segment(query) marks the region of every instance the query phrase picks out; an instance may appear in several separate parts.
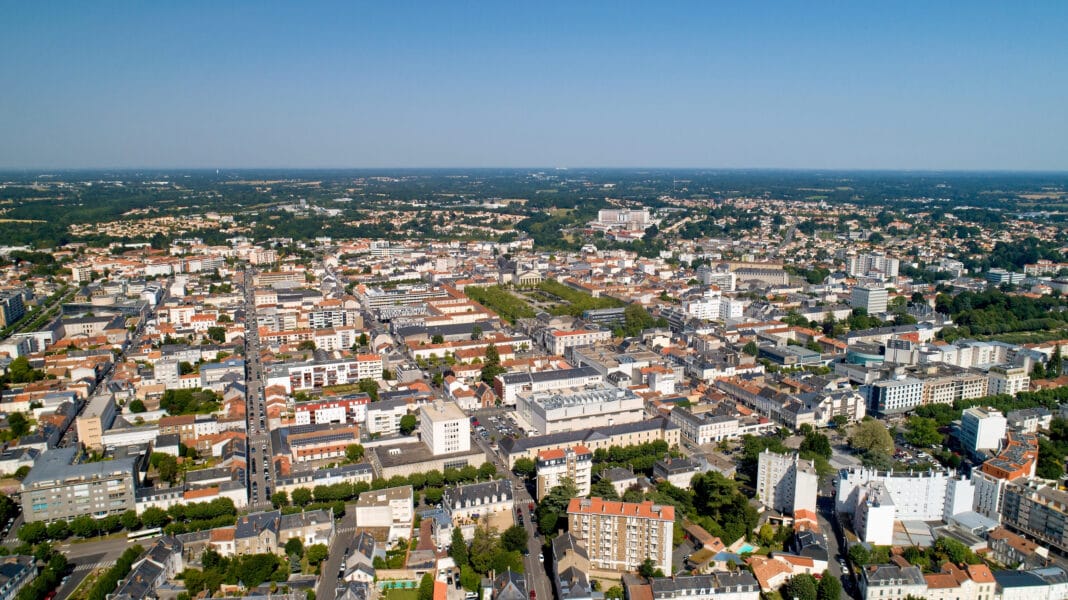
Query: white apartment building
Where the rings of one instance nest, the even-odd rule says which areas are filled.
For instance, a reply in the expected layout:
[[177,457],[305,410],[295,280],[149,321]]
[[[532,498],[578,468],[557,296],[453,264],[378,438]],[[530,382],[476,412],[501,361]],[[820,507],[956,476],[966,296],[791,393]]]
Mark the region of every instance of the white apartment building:
[[543,392],[560,389],[585,387],[603,382],[603,375],[594,368],[589,366],[582,366],[571,369],[560,369],[548,371],[506,373],[496,376],[494,383],[494,389],[504,405],[515,405],[517,396],[521,392]]
[[870,316],[886,312],[888,303],[888,291],[883,287],[857,285],[852,291],[850,304],[854,308],[864,308]]
[[875,277],[883,279],[891,279],[898,276],[900,265],[899,260],[880,253],[865,253],[851,256],[847,260],[849,275],[855,277]]
[[1001,447],[1004,440],[1007,428],[1007,418],[999,411],[989,407],[972,407],[963,411],[961,421],[960,440],[963,447],[973,453],[982,450],[996,450]]
[[798,455],[778,454],[765,450],[759,457],[756,486],[758,498],[763,505],[779,512],[793,514],[800,510],[809,510],[815,512],[818,486],[818,476],[811,461],[799,459]]
[[689,408],[677,407],[670,412],[669,420],[679,426],[682,438],[696,446],[715,443],[724,440],[733,439],[741,435],[738,417],[725,415],[695,414]]
[[607,330],[593,330],[583,329],[581,330],[563,331],[557,330],[551,331],[546,341],[547,348],[552,354],[563,356],[568,348],[577,347],[606,343],[611,340],[611,332]]
[[861,391],[866,393],[871,411],[880,414],[894,414],[908,411],[922,404],[924,387],[923,381],[912,377],[901,377],[874,382],[869,386],[862,386]]
[[636,422],[644,419],[644,400],[632,391],[602,384],[592,387],[543,393],[519,394],[516,401],[517,414],[536,430],[543,434]]
[[1019,392],[1028,390],[1030,381],[1028,373],[1024,367],[995,366],[990,368],[988,373],[989,381],[988,390],[991,395],[1005,394],[1014,396]]
[[423,442],[435,456],[469,451],[471,447],[469,419],[455,403],[445,402],[438,402],[424,406],[420,410],[420,435]]
[[893,542],[893,533],[896,510],[893,500],[883,481],[879,480],[872,480],[857,489],[857,503],[853,512],[853,522],[854,530],[861,541],[877,545],[891,546]]
[[861,501],[862,488],[872,481],[882,481],[896,509],[896,520],[907,520],[937,521],[943,519],[949,478],[945,471],[908,472],[882,471],[864,468],[842,469],[837,480],[836,510],[841,513],[853,513]]
[[559,486],[564,478],[570,479],[578,491],[578,496],[586,496],[590,495],[593,452],[584,446],[578,445],[570,448],[553,449],[540,451],[535,462],[536,466],[537,487],[536,491],[538,500],[542,499],[553,488]]

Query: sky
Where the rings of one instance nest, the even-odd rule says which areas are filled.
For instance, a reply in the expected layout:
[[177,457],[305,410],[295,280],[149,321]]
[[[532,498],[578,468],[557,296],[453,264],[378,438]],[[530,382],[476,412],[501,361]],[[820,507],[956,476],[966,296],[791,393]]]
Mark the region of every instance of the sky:
[[986,170],[1068,170],[1068,2],[814,2],[313,2],[0,2],[0,169],[85,168],[608,167]]

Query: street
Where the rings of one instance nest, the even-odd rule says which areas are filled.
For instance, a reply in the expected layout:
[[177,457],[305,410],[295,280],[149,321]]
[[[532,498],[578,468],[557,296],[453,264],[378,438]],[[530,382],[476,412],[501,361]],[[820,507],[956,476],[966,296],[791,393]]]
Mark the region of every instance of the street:
[[245,356],[247,375],[246,403],[248,458],[249,511],[271,510],[271,483],[276,475],[273,459],[275,455],[267,423],[266,408],[260,356],[260,343],[255,309],[254,288],[251,281],[255,273],[250,269],[245,271],[244,280],[245,304]]
[[343,567],[348,556],[352,552],[346,552],[350,547],[354,539],[356,526],[355,513],[355,504],[346,506],[346,515],[336,523],[336,535],[330,546],[328,557],[320,567],[320,576],[316,591],[316,598],[323,600],[335,600],[339,580],[338,576],[339,570]]

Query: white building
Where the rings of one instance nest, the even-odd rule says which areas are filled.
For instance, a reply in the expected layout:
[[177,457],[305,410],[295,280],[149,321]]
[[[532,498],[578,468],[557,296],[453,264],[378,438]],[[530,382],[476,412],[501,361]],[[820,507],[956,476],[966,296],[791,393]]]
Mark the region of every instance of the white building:
[[873,315],[885,313],[887,309],[888,299],[888,291],[883,287],[857,285],[852,291],[850,304],[854,308],[862,308],[866,310],[869,315]]
[[898,276],[900,263],[898,259],[892,258],[880,253],[865,253],[848,257],[848,275],[855,277],[872,277],[882,279],[891,279]]
[[999,411],[989,407],[972,407],[962,411],[960,440],[963,447],[973,453],[982,450],[997,450],[1004,440],[1007,428],[1007,418]]
[[766,449],[759,457],[758,470],[756,485],[758,498],[763,505],[780,512],[793,514],[800,510],[809,510],[815,512],[818,486],[818,477],[812,461],[800,459],[797,454],[791,455],[773,453]]
[[420,410],[420,435],[423,442],[435,456],[469,451],[471,447],[470,420],[455,403],[437,402],[430,405],[423,406]]
[[896,520],[943,521],[949,477],[945,471],[906,472],[882,471],[865,468],[842,469],[837,482],[836,510],[842,513],[853,513],[861,501],[862,488],[872,481],[882,481],[896,509]]
[[872,412],[885,415],[906,412],[922,404],[924,388],[924,381],[913,377],[900,377],[875,382],[869,386],[862,386],[861,391],[867,393],[869,406]]
[[357,528],[369,528],[388,529],[388,543],[392,544],[401,538],[406,538],[410,536],[414,517],[413,506],[413,489],[412,485],[368,491],[361,494],[356,503],[355,519]]
[[996,366],[990,368],[988,373],[989,381],[988,390],[991,395],[1005,394],[1015,396],[1018,392],[1029,390],[1029,376],[1025,368],[1019,367]]
[[890,546],[893,542],[893,533],[896,510],[893,500],[883,481],[873,479],[857,489],[857,503],[853,512],[853,523],[854,529],[860,541],[878,545]]
[[545,393],[519,394],[516,405],[518,415],[540,433],[546,434],[642,421],[645,415],[643,399],[631,391],[602,384],[594,387]]
[[578,496],[586,496],[590,495],[593,452],[584,446],[579,445],[575,447],[544,450],[539,452],[536,459],[537,497],[540,501],[553,488],[559,486],[564,478],[570,479],[578,491]]
[[611,340],[611,332],[607,330],[590,330],[585,329],[581,330],[563,331],[557,330],[551,331],[547,339],[547,348],[552,354],[562,356],[568,348],[594,345],[597,344],[606,343]]
[[679,426],[682,438],[696,446],[700,446],[726,440],[733,439],[741,435],[738,417],[723,415],[713,415],[705,413],[693,413],[690,409],[683,407],[676,407],[670,413],[669,420]]
[[947,482],[947,488],[943,513],[943,518],[947,520],[952,517],[959,514],[972,511],[974,506],[976,487],[974,480],[961,475],[950,478]]

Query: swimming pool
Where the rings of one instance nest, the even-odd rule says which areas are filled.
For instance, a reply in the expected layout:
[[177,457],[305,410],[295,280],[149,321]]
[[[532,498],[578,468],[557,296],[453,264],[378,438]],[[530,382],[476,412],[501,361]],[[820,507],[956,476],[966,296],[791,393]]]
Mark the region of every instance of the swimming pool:
[[744,543],[737,551],[738,554],[753,553],[757,548],[753,546],[748,543]]

